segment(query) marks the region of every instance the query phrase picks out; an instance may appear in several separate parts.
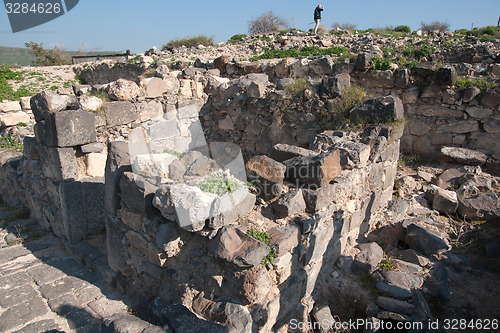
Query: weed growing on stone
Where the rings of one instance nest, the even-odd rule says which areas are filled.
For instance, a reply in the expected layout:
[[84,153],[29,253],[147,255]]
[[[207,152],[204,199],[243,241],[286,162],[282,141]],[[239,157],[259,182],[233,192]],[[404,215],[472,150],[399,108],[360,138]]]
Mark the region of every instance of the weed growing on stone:
[[165,149],[164,148],[163,153],[167,153],[175,156],[179,158],[181,158],[187,153],[181,153],[175,150],[168,149]]
[[304,93],[304,92],[308,87],[308,85],[307,81],[303,78],[299,78],[295,80],[294,81],[294,82],[287,85],[286,84],[285,90],[293,96],[298,97],[302,97]]
[[240,42],[244,41],[242,40],[248,36],[245,34],[238,34],[234,35],[227,41],[233,44],[242,43]]
[[394,270],[396,269],[396,265],[391,259],[387,259],[385,260],[384,260],[378,264],[378,268],[384,271]]
[[398,165],[399,167],[406,166],[416,166],[424,164],[426,164],[430,161],[427,158],[414,154],[412,155],[401,155],[399,160],[398,161]]
[[366,100],[367,93],[365,89],[361,87],[353,85],[344,91],[341,95],[334,99],[328,102],[327,108],[328,112],[322,115],[321,119],[326,125],[327,129],[339,129],[350,122],[349,111],[356,105],[362,103]]
[[10,135],[6,137],[0,137],[0,148],[3,149],[7,149],[18,152],[23,152],[24,147],[22,142],[19,139],[13,138]]
[[466,78],[460,77],[457,81],[455,85],[455,86],[459,91],[463,91],[464,90],[468,87],[470,87],[474,86],[480,88],[482,92],[483,91],[487,89],[494,88],[498,87],[498,83],[494,82],[491,82],[484,79],[478,79]]
[[391,68],[391,62],[389,59],[377,57],[374,57],[370,59],[369,64],[369,68],[373,70],[390,70]]
[[27,124],[23,122],[20,122],[15,125],[21,127],[26,127],[27,125]]
[[220,196],[226,193],[230,193],[235,191],[241,188],[240,184],[234,180],[226,178],[222,178],[212,175],[203,180],[203,181],[195,185],[195,186],[199,188],[204,192],[212,193]]
[[262,232],[251,229],[247,230],[247,234],[255,239],[260,241],[270,247],[270,251],[269,254],[264,257],[261,262],[262,265],[265,265],[267,262],[274,263],[275,260],[277,256],[273,249],[270,246],[270,237],[268,233],[266,232]]

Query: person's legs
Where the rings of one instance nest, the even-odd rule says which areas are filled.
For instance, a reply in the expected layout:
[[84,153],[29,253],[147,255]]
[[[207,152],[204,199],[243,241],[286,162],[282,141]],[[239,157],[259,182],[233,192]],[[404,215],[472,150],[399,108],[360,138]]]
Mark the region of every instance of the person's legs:
[[319,27],[320,23],[320,19],[316,19],[315,21],[314,34],[317,34],[317,31]]

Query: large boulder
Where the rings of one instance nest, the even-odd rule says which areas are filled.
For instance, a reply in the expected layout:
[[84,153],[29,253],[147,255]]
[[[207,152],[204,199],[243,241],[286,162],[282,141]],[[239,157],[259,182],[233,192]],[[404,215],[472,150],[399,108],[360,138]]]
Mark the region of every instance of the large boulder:
[[350,74],[344,73],[346,74],[339,74],[332,77],[324,77],[321,83],[320,90],[320,94],[332,98],[334,98],[340,95],[351,86],[350,78]]
[[57,112],[63,110],[77,110],[79,106],[76,96],[72,95],[60,95],[54,94],[48,91],[44,91],[36,95],[31,98],[30,103],[31,109],[34,115],[37,122],[41,121],[47,118],[50,113]]
[[403,118],[404,114],[403,102],[397,97],[391,96],[387,96],[377,99],[369,100],[360,105],[353,108],[350,112],[350,117],[351,121],[356,122],[365,121],[370,123],[389,122],[398,120]]
[[357,247],[361,250],[356,256],[352,267],[355,272],[367,274],[377,269],[378,265],[383,259],[384,253],[381,247],[376,243],[374,242],[370,243],[359,244]]
[[409,246],[410,248],[427,256],[438,254],[451,250],[451,247],[445,235],[439,233],[439,232],[425,228],[422,226],[414,223],[410,223],[406,229],[406,234],[405,241]]
[[498,221],[500,218],[500,202],[498,196],[492,192],[487,193],[481,193],[475,196],[468,198],[459,198],[459,203],[457,213],[465,218],[473,220],[487,220]]
[[91,143],[96,141],[96,136],[95,115],[89,112],[78,110],[67,110],[63,111],[55,112],[47,116],[45,123],[45,141],[47,145],[58,147],[71,147]]

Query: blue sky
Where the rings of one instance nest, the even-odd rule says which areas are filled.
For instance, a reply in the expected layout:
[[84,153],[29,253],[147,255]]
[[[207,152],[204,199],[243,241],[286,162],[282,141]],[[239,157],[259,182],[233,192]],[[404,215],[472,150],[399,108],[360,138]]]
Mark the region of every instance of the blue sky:
[[194,0],[190,1],[146,0],[139,1],[123,0],[80,0],[79,4],[72,10],[59,18],[35,28],[14,34],[10,27],[7,15],[3,9],[0,13],[0,46],[21,47],[28,41],[41,42],[47,47],[56,45],[68,50],[102,51],[106,50],[121,51],[128,49],[135,53],[145,51],[154,45],[159,48],[168,41],[173,39],[203,34],[214,37],[216,42],[227,41],[232,35],[248,32],[248,21],[271,9],[279,16],[284,18],[298,29],[306,30],[312,27],[314,9],[318,2],[325,6],[322,23],[330,28],[333,22],[356,24],[358,29],[403,25],[408,25],[414,30],[418,29],[422,22],[440,21],[448,23],[452,30],[490,25],[496,25],[500,12],[500,0],[419,0],[415,1],[395,0],[362,0],[350,1],[296,0],[210,1]]

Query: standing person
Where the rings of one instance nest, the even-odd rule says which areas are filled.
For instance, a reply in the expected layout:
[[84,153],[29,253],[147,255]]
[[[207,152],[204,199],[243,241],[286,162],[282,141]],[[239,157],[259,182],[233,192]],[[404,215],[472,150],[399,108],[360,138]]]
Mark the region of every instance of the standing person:
[[321,13],[324,9],[324,6],[321,6],[319,3],[318,5],[315,9],[314,14],[314,19],[315,23],[314,34],[317,34],[317,31],[319,27],[321,18]]

